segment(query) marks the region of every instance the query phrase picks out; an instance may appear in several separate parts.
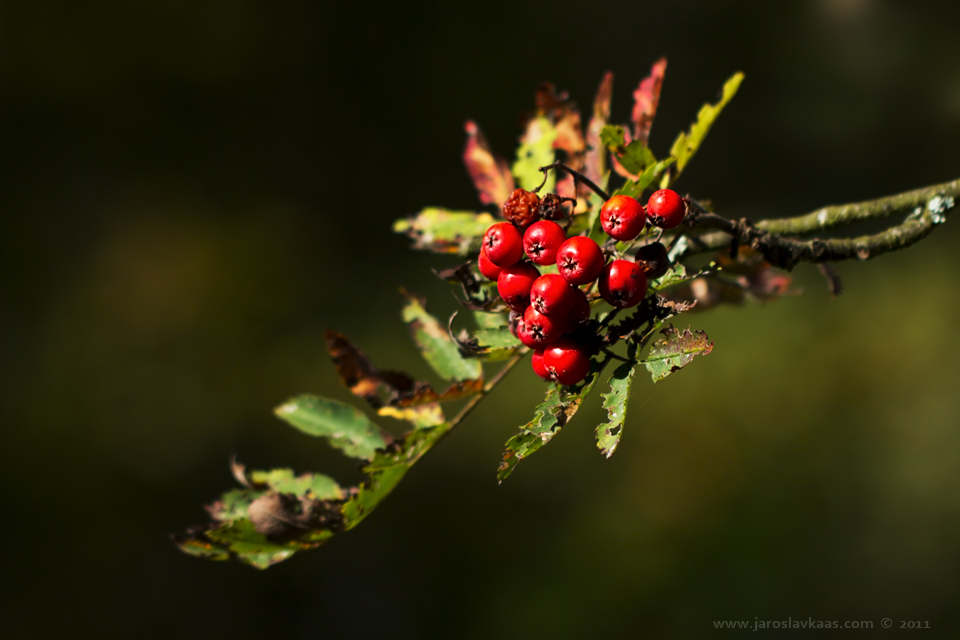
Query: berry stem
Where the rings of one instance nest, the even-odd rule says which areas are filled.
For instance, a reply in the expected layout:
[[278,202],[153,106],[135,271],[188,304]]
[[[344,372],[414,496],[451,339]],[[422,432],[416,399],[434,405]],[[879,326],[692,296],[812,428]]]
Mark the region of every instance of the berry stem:
[[547,172],[552,169],[561,169],[573,176],[575,181],[581,182],[606,201],[611,198],[605,191],[584,175],[559,161],[557,161],[549,165],[539,168],[540,171],[544,173],[544,179],[540,186],[535,189],[534,192],[539,192],[542,187],[546,184],[547,176]]

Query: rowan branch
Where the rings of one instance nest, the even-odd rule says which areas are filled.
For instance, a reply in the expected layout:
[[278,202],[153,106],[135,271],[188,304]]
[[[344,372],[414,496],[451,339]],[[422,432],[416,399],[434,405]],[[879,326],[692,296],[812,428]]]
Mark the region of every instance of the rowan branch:
[[[865,260],[888,252],[906,248],[927,236],[937,224],[945,222],[946,214],[960,197],[960,179],[953,181],[865,202],[828,206],[798,217],[763,220],[755,224],[746,219],[735,221],[701,209],[691,200],[690,226],[694,229],[716,229],[720,231],[688,237],[688,246],[677,257],[683,257],[724,249],[732,244],[752,246],[773,265],[789,270],[800,262],[822,263],[851,259]],[[879,233],[850,238],[800,240],[795,237],[834,229],[861,221],[895,215],[906,215],[904,222]]]

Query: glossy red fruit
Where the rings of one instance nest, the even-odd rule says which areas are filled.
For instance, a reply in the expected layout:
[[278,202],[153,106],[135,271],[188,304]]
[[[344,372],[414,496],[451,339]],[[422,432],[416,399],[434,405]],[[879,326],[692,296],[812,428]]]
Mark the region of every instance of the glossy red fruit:
[[686,211],[686,204],[678,193],[669,189],[662,189],[652,193],[647,206],[647,214],[653,224],[664,229],[673,229],[683,221]]
[[554,342],[562,336],[568,328],[566,318],[552,318],[538,312],[531,306],[525,310],[522,322],[518,325],[518,337],[522,343],[531,348],[542,348]]
[[646,214],[642,205],[634,198],[624,195],[616,195],[605,202],[601,209],[600,218],[602,228],[608,235],[620,241],[627,241],[636,238],[644,228],[646,220]]
[[497,280],[502,269],[502,268],[496,265],[487,257],[485,252],[481,251],[478,260],[478,267],[483,276],[490,280]]
[[527,263],[519,263],[503,268],[498,278],[498,291],[507,306],[518,311],[523,311],[529,306],[530,298],[530,291],[533,283],[540,275],[538,269]]
[[573,385],[583,380],[589,372],[590,366],[590,357],[584,347],[568,337],[563,337],[544,349],[543,356],[543,365],[553,378],[564,385]]
[[518,262],[523,256],[522,234],[512,223],[505,222],[492,225],[485,233],[483,241],[483,251],[491,262],[500,267],[508,267]]
[[533,370],[538,376],[547,381],[551,381],[553,379],[550,373],[543,364],[543,349],[535,349],[531,358],[531,362]]
[[571,329],[575,328],[590,318],[591,309],[585,293],[581,290],[577,288],[573,288],[574,294],[574,302],[569,313],[569,325]]
[[561,246],[557,254],[557,264],[559,272],[567,281],[575,285],[580,285],[592,282],[599,276],[604,264],[603,254],[596,242],[589,238],[582,236],[576,236],[566,240]]
[[546,274],[539,277],[532,285],[530,295],[531,307],[542,314],[552,316],[564,316],[569,312],[575,301],[575,288],[571,285],[561,276],[557,274]]
[[535,264],[544,265],[555,264],[558,249],[566,239],[566,234],[561,226],[555,222],[547,220],[542,220],[530,226],[523,235],[523,248],[526,253]]
[[641,266],[632,261],[624,260],[614,260],[604,269],[599,280],[599,291],[604,300],[613,306],[619,308],[628,308],[636,305],[645,297],[647,286],[647,279]]

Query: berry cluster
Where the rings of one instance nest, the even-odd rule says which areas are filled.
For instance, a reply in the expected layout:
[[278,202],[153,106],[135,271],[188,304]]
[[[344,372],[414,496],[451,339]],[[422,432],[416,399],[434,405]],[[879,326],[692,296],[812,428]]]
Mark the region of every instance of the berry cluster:
[[[597,281],[600,297],[617,309],[638,305],[646,295],[648,278],[659,277],[667,267],[667,254],[659,243],[641,247],[636,260],[614,259],[608,262],[605,253],[595,241],[585,236],[568,237],[564,228],[554,220],[559,218],[559,199],[551,193],[542,199],[535,193],[517,188],[503,205],[503,217],[508,221],[494,224],[485,233],[478,263],[479,270],[487,279],[496,281],[500,297],[511,310],[511,329],[522,343],[533,350],[532,368],[543,379],[569,385],[583,381],[590,369],[590,348],[574,334],[590,317],[590,308],[585,289]],[[601,226],[610,237],[618,241],[630,241],[638,237],[648,222],[661,228],[674,228],[682,222],[687,207],[683,199],[673,190],[659,190],[651,196],[646,209],[634,198],[622,194],[605,201],[600,213]],[[556,265],[559,274],[541,274],[536,266]]]

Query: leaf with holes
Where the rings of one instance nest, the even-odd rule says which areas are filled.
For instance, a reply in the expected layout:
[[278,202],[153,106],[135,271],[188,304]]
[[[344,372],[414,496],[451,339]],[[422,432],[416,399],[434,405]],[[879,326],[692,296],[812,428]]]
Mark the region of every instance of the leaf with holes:
[[587,377],[580,385],[573,387],[564,387],[556,384],[550,388],[544,400],[535,410],[534,418],[520,429],[519,433],[511,438],[507,443],[497,475],[499,481],[506,479],[513,471],[519,462],[547,444],[573,416],[579,408],[582,402],[591,392],[603,367],[594,361],[591,365],[591,370]]
[[660,381],[672,373],[686,366],[698,355],[706,355],[712,352],[713,345],[704,331],[685,329],[682,333],[671,325],[661,331],[663,337],[653,344],[644,363],[654,382]]
[[636,368],[632,363],[624,363],[615,370],[609,381],[611,389],[609,393],[600,395],[604,399],[603,407],[608,413],[608,421],[598,426],[596,430],[597,445],[602,455],[608,458],[613,455],[619,443],[626,416],[631,387]]

